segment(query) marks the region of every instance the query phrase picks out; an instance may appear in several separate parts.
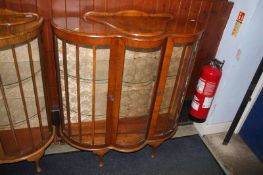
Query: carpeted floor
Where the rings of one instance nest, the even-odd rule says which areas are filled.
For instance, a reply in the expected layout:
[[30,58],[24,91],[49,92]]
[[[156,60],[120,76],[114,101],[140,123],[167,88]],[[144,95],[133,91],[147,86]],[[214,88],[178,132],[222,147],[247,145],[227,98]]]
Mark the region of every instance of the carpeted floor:
[[[193,136],[185,137],[173,139],[163,143],[157,151],[156,158],[152,159],[150,155],[151,149],[149,146],[137,152],[131,153],[120,153],[115,151],[111,151],[104,157],[105,164],[103,168],[99,168],[98,163],[98,159],[92,152],[76,152],[61,154],[49,155],[44,157],[41,161],[43,172],[38,175],[115,175],[222,175],[224,173],[219,166],[202,141],[199,136],[195,135]],[[0,175],[30,175],[35,174],[35,168],[33,163],[23,162],[5,165],[0,165]]]

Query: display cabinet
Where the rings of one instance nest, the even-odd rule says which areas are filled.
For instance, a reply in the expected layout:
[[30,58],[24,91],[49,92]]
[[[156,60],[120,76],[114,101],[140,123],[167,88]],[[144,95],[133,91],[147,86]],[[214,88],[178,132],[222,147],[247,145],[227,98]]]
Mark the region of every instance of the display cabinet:
[[0,9],[0,164],[5,163],[11,163],[24,160],[35,161],[37,172],[42,171],[39,165],[39,161],[48,145],[52,142],[55,134],[51,126],[51,123],[47,116],[47,107],[45,97],[45,84],[42,82],[45,81],[44,70],[42,64],[43,59],[41,52],[41,35],[40,35],[43,19],[36,14],[32,13],[20,13],[4,9]]
[[130,10],[112,13],[90,11],[80,17],[54,17],[52,23],[56,48],[57,76],[60,101],[60,115],[61,119],[60,132],[61,137],[69,144],[82,150],[90,150],[100,156],[100,166],[104,165],[102,157],[110,149],[125,152],[130,152],[138,150],[148,144],[153,148],[152,156],[154,157],[156,148],[167,139],[175,134],[178,124],[178,119],[194,63],[197,46],[205,25],[196,19],[186,18],[177,18],[169,13],[153,14]]

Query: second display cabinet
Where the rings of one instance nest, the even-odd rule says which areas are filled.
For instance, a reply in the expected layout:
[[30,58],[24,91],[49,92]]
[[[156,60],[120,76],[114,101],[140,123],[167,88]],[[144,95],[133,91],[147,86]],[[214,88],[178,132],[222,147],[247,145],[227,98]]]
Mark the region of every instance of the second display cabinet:
[[196,19],[177,19],[169,14],[150,14],[138,11],[122,11],[117,13],[89,12],[82,17],[55,17],[52,23],[55,37],[57,68],[57,77],[59,87],[61,122],[60,133],[64,140],[75,147],[84,150],[92,150],[101,157],[100,165],[103,165],[102,156],[110,149],[126,152],[136,151],[148,144],[155,149],[164,141],[175,134],[178,124],[178,119],[193,67],[197,45],[203,31],[203,25]]

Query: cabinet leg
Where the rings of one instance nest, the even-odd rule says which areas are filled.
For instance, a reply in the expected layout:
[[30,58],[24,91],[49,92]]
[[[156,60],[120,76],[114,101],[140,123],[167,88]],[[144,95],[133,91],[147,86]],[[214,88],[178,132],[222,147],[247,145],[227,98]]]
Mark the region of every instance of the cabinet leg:
[[44,153],[44,150],[40,151],[33,156],[27,159],[29,162],[35,162],[36,170],[37,173],[39,173],[43,170],[42,169],[40,165],[40,160],[42,157]]
[[100,150],[93,151],[99,158],[99,167],[103,167],[104,166],[104,162],[103,158],[105,154],[110,150],[107,149],[104,149]]
[[35,161],[36,167],[36,172],[38,173],[42,172],[42,169],[40,165],[40,159],[39,159]]
[[104,163],[103,156],[99,156],[99,167],[103,167],[104,165]]
[[152,147],[151,158],[155,158],[156,156],[156,150],[157,148]]
[[149,145],[150,145],[152,149],[151,154],[151,158],[155,158],[156,156],[156,151],[159,146],[160,146],[163,141],[157,141],[155,142],[149,143]]

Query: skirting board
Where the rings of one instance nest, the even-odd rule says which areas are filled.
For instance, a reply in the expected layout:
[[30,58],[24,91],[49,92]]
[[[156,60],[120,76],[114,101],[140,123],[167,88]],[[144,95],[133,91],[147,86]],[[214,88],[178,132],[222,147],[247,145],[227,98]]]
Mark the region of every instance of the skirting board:
[[200,136],[211,134],[219,133],[223,132],[227,132],[231,124],[231,122],[225,122],[223,123],[214,124],[200,123],[194,123],[194,125],[196,128]]

